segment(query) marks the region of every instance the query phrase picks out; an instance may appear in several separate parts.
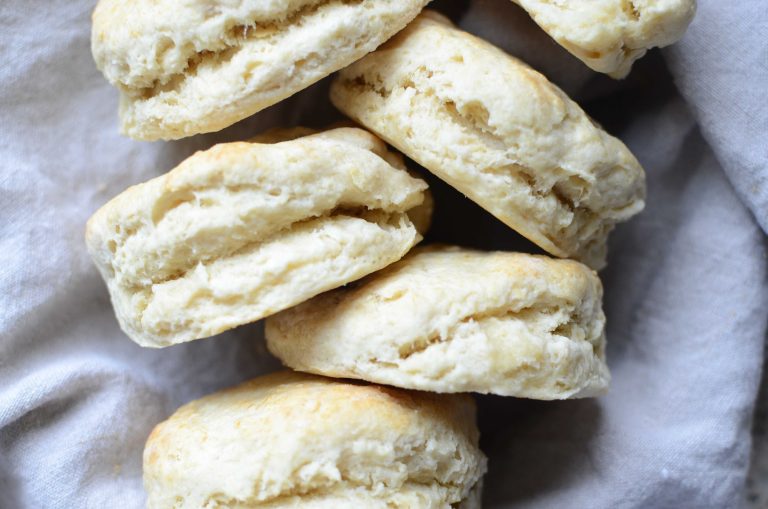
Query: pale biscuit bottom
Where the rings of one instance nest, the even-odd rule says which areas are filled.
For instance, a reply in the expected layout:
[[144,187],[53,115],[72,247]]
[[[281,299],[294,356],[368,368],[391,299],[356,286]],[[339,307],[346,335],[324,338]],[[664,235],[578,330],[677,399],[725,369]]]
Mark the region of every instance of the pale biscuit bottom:
[[197,509],[201,507],[266,508],[308,507],[317,509],[344,508],[478,508],[481,486],[486,460],[479,448],[473,400],[465,395],[436,395],[330,379],[284,371],[265,376],[187,404],[153,430],[144,451],[144,479],[150,509]]
[[601,304],[602,288],[594,272],[576,262],[516,253],[488,253],[452,248],[419,248],[399,262],[348,287],[330,292],[266,319],[267,348],[291,368],[327,376],[355,378],[407,388],[440,392],[477,392],[548,400],[596,396],[606,391],[610,377],[605,361],[604,317]]

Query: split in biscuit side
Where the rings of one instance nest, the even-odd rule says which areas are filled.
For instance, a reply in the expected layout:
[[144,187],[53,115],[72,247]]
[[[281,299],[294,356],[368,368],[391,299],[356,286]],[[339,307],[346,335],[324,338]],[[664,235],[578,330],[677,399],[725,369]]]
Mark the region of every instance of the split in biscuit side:
[[610,377],[605,361],[605,340],[601,282],[593,271],[578,262],[520,253],[484,252],[448,247],[417,248],[403,260],[352,285],[334,290],[266,319],[267,346],[287,367],[327,376],[361,379],[405,388],[439,392],[475,392],[547,400],[596,396],[606,391]]
[[227,143],[193,155],[167,174],[131,188],[106,204],[89,220],[86,235],[88,250],[107,284],[120,326],[133,340],[144,346],[160,347],[209,336],[293,306],[313,296],[359,278],[399,260],[422,236],[407,214],[425,215],[419,208],[425,199],[426,183],[409,175],[381,141],[363,130],[346,128],[272,144],[250,143]]
[[607,134],[555,85],[533,69],[488,43],[453,27],[445,18],[427,11],[381,48],[342,71],[331,87],[331,100],[345,114],[371,130],[533,242],[555,256],[576,258],[597,269],[605,265],[607,236],[615,224],[634,215],[644,208],[645,176],[640,164],[621,141]]

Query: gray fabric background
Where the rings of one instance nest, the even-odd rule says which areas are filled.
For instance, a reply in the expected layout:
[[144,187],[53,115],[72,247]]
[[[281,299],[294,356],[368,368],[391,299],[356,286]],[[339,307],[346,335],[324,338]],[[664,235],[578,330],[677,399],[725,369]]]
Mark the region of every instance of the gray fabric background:
[[[671,48],[647,55],[623,83],[593,74],[553,43],[509,0],[442,0],[435,4],[461,19],[462,26],[522,57],[563,87],[612,133],[624,139],[649,172],[647,211],[614,233],[608,267],[603,273],[613,385],[608,396],[595,400],[548,403],[486,396],[478,398],[483,447],[490,456],[486,508],[726,508],[742,506],[750,446],[750,424],[760,376],[768,299],[764,228],[768,226],[768,57],[767,2],[701,0],[697,17],[683,41]],[[126,187],[166,171],[194,151],[221,141],[236,140],[273,125],[322,124],[338,117],[326,100],[326,81],[223,132],[170,143],[138,143],[117,135],[116,94],[95,69],[89,51],[89,18],[94,0],[4,0],[0,6],[0,241],[0,508],[141,508],[141,450],[151,427],[186,401],[278,366],[264,351],[260,324],[242,327],[219,337],[159,351],[138,348],[118,330],[104,286],[84,251],[83,224],[97,208]],[[437,216],[429,239],[487,248],[536,249],[447,186],[430,177],[437,200]]]

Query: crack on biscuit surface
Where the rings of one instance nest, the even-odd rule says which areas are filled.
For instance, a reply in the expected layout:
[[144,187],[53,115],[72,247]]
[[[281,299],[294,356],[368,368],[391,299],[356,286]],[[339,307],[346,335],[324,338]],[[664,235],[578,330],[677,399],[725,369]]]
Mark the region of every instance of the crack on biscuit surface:
[[[515,309],[505,306],[498,308],[481,311],[465,316],[452,325],[445,333],[437,332],[426,337],[416,339],[407,344],[401,346],[398,350],[399,360],[403,361],[413,356],[424,352],[434,345],[451,341],[458,327],[464,324],[495,318],[500,319],[508,319],[524,321],[535,320],[539,316],[552,314],[558,311],[557,307],[552,305],[542,306],[533,305]],[[571,341],[580,341],[573,336],[576,327],[584,328],[579,312],[575,309],[568,313],[567,319],[550,328],[547,332],[551,334],[559,335]],[[376,363],[382,364],[386,362],[376,358]],[[592,343],[591,338],[585,338],[585,341]],[[400,367],[395,363],[388,363],[396,367]]]
[[[189,51],[195,52],[187,58],[186,65],[172,74],[156,77],[151,84],[143,87],[134,87],[120,82],[121,89],[128,94],[146,100],[168,92],[178,91],[185,81],[196,76],[198,68],[202,65],[223,65],[230,61],[238,52],[244,49],[245,42],[264,41],[281,37],[288,29],[302,26],[305,19],[314,15],[324,8],[333,5],[359,5],[368,0],[319,0],[311,4],[306,4],[287,14],[283,18],[272,21],[255,21],[249,24],[242,23],[226,28],[224,35],[216,44],[209,44],[208,48],[196,50],[192,42],[185,43],[184,47]],[[156,60],[162,60],[167,52],[175,48],[177,44],[169,36],[164,36],[156,49]],[[320,55],[314,52],[294,63],[294,74],[300,67],[306,67],[320,59]],[[258,66],[259,62],[251,62],[242,77],[247,82],[254,68]]]
[[[246,241],[237,247],[218,252],[215,256],[197,260],[191,260],[187,266],[174,271],[162,277],[152,278],[151,285],[160,285],[183,277],[200,266],[204,267],[222,259],[233,257],[251,250],[256,246],[268,243],[273,239],[297,227],[324,219],[347,217],[361,219],[369,223],[384,227],[396,227],[399,220],[407,216],[406,212],[394,212],[390,213],[376,209],[369,209],[364,206],[338,206],[326,213],[296,221],[274,232],[265,238]],[[138,289],[147,288],[148,285],[126,285],[126,287]]]
[[622,10],[626,13],[627,17],[633,21],[640,21],[641,13],[636,4],[631,0],[622,0]]
[[[125,274],[120,270],[122,251],[133,237],[141,232],[150,237],[168,214],[186,204],[191,204],[199,212],[215,206],[220,208],[222,196],[206,196],[207,191],[225,192],[224,198],[230,198],[242,191],[265,191],[262,183],[248,183],[226,184],[215,182],[213,184],[187,187],[162,194],[151,210],[149,219],[146,223],[135,217],[128,228],[123,228],[108,240],[108,248],[111,254],[110,267],[113,272],[132,282],[146,279],[149,283],[158,284],[180,277],[200,263],[210,263],[220,258],[238,253],[259,242],[254,232],[241,228],[232,231],[228,242],[219,246],[217,250],[202,250],[194,245],[189,252],[176,249],[172,246],[154,248],[154,257],[167,259],[178,258],[178,262],[155,267],[151,275]],[[297,221],[290,222],[264,231],[263,235],[272,236],[288,230],[305,222],[324,217],[343,216],[357,217],[373,223],[390,224],[399,219],[405,210],[397,206],[385,210],[363,203],[346,203],[339,201],[331,208],[315,210],[315,213]],[[266,194],[273,198],[280,198],[283,194],[279,188],[266,190]],[[140,273],[147,272],[146,266]],[[218,237],[222,234],[211,232]],[[249,217],[256,212],[250,211]],[[241,216],[239,220],[243,221],[245,217]]]
[[[182,320],[181,315],[161,316],[150,315],[150,323],[145,323],[147,309],[156,305],[156,299],[160,299],[161,304],[166,298],[166,286],[184,278],[210,278],[209,270],[219,262],[248,256],[259,251],[263,245],[266,249],[275,240],[279,240],[286,232],[303,231],[305,235],[331,221],[352,219],[362,221],[376,228],[377,235],[392,236],[408,235],[413,228],[405,212],[388,213],[380,210],[364,210],[360,212],[355,209],[338,208],[331,214],[297,221],[288,228],[262,239],[248,243],[235,252],[234,251],[169,275],[162,279],[147,285],[128,285],[113,281],[121,291],[129,295],[133,306],[130,315],[131,328],[145,331],[155,337],[164,337],[171,336],[179,331],[192,330],[196,328],[197,319],[191,314]],[[230,308],[251,303],[254,297],[249,293],[222,293],[206,283],[197,286],[194,292],[186,296],[186,306],[197,309],[204,307],[222,307]],[[292,260],[275,273],[267,272],[260,276],[271,285],[285,284],[283,278],[293,270],[301,268],[304,262]],[[283,309],[283,307],[264,307],[261,313],[265,316]],[[343,253],[350,245],[345,241],[338,245]],[[339,259],[334,253],[329,259]],[[220,330],[225,330],[232,327],[228,326]]]

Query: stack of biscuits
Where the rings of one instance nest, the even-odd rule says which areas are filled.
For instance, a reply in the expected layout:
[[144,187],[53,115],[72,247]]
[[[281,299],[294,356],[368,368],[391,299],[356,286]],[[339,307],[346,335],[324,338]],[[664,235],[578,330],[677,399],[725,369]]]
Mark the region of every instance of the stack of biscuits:
[[[624,144],[601,129],[566,94],[529,66],[424,8],[429,0],[100,0],[93,15],[92,51],[99,69],[119,89],[122,132],[138,140],[174,139],[219,130],[282,100],[338,71],[330,90],[330,101],[354,122],[320,131],[301,127],[272,130],[242,142],[220,144],[193,155],[166,174],[126,190],[95,213],[87,225],[87,248],[106,283],[121,329],[144,347],[165,347],[205,337],[265,318],[267,348],[291,370],[270,374],[185,405],[153,431],[144,450],[144,476],[149,508],[477,508],[487,461],[479,446],[472,392],[548,400],[597,396],[608,387],[601,283],[595,271],[605,266],[608,232],[644,208],[644,170]],[[622,78],[647,49],[672,43],[681,36],[695,12],[694,0],[595,0],[576,2],[515,0],[553,38],[594,70]],[[401,152],[551,255],[481,251],[446,245],[418,246],[442,204],[433,202],[426,182],[407,167]]]

